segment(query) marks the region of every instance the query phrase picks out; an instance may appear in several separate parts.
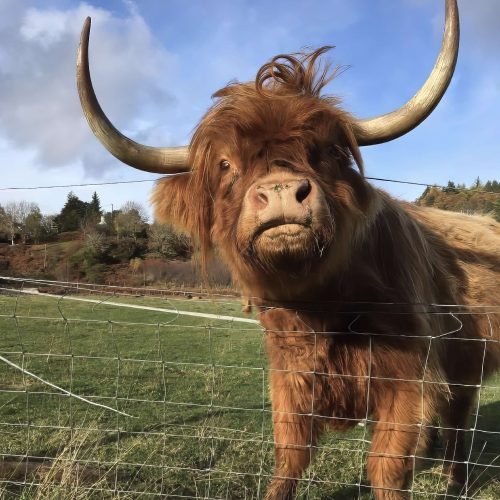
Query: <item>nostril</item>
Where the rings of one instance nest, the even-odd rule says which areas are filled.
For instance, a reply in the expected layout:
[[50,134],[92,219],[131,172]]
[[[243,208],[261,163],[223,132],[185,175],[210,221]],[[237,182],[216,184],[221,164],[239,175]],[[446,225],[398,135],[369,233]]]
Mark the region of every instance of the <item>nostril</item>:
[[267,206],[269,202],[268,198],[264,191],[260,190],[257,190],[256,193],[255,197],[256,205],[262,207],[262,208]]
[[300,183],[295,194],[297,202],[301,203],[307,198],[311,191],[311,185],[309,180],[307,179],[303,179]]

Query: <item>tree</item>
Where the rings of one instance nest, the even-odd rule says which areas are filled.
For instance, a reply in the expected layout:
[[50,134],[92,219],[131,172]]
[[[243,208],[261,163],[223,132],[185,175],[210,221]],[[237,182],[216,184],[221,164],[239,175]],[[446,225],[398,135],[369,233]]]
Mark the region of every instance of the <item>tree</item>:
[[6,213],[4,208],[0,204],[0,232],[8,234],[7,225]]
[[114,223],[118,238],[124,236],[133,237],[135,241],[139,233],[145,229],[147,219],[147,215],[143,206],[136,202],[132,201],[127,201],[120,209],[120,210],[114,213]]
[[457,189],[454,182],[452,181],[448,181],[447,186],[442,190],[447,193],[452,193],[457,192]]
[[102,211],[99,198],[96,192],[94,192],[91,199],[90,203],[87,204],[86,211],[85,219],[87,224],[95,225],[95,224],[99,223],[102,213]]
[[483,187],[480,179],[478,175],[472,186],[473,189],[481,189]]
[[95,230],[89,230],[85,235],[85,248],[94,256],[100,256],[103,252],[105,248],[105,237],[99,232]]
[[71,191],[67,195],[67,200],[59,215],[56,216],[56,223],[58,224],[60,231],[74,231],[80,229],[84,220],[86,212],[87,204],[81,200]]
[[12,245],[14,245],[16,236],[21,234],[24,244],[29,236],[29,233],[27,227],[27,223],[32,224],[41,215],[40,210],[37,204],[23,200],[19,202],[10,202],[6,204],[3,210],[2,222],[2,226],[9,236]]
[[47,215],[43,214],[40,222],[42,233],[42,238],[45,239],[50,238],[52,235],[57,234],[57,226],[55,222],[56,215]]
[[26,243],[28,238],[32,240],[36,243],[39,243],[43,233],[42,219],[43,217],[38,207],[34,208],[27,216],[25,220],[24,227],[22,232],[23,238],[23,242]]

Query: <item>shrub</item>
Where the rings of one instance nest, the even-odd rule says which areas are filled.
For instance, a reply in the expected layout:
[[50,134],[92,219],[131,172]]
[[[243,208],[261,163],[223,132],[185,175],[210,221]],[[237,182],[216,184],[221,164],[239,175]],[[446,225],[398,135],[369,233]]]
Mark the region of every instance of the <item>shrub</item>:
[[141,258],[135,257],[137,258],[132,258],[129,263],[129,266],[132,271],[133,274],[135,274],[141,269],[143,264],[143,260]]
[[107,253],[108,263],[128,263],[130,259],[143,256],[146,250],[146,243],[142,240],[135,240],[132,238],[123,238],[118,241],[112,242],[109,246]]
[[169,259],[182,258],[188,258],[191,253],[191,242],[188,236],[175,232],[171,226],[158,223],[156,222],[149,227],[148,236],[148,247],[151,252]]
[[105,272],[107,268],[106,264],[97,263],[89,266],[85,269],[85,275],[88,282],[93,283],[100,284],[104,283]]

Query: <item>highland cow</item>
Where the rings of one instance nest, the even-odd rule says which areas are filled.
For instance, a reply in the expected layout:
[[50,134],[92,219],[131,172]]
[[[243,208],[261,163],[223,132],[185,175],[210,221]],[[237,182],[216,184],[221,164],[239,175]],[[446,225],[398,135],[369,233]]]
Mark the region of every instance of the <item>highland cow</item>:
[[270,372],[275,448],[275,471],[266,496],[270,499],[290,499],[317,446],[318,439],[327,428],[346,429],[367,418],[372,424],[372,439],[367,461],[368,477],[377,499],[403,499],[409,496],[409,481],[416,457],[426,449],[429,428],[439,419],[443,429],[450,480],[463,484],[466,480],[464,433],[479,383],[500,365],[499,316],[482,309],[483,314],[459,314],[482,304],[500,305],[498,288],[500,225],[492,220],[419,207],[392,198],[366,181],[359,147],[389,141],[411,131],[429,115],[444,94],[452,76],[458,52],[458,14],[456,0],[446,0],[445,34],[439,58],[427,82],[407,104],[390,114],[366,120],[357,119],[341,109],[337,99],[320,95],[330,76],[318,63],[328,46],[309,53],[277,56],[259,70],[255,82],[231,84],[215,93],[216,102],[200,122],[188,147],[154,149],[134,142],[117,131],[102,112],[92,88],[88,66],[89,19],[84,26],[78,61],[78,84],[82,105],[92,130],[113,155],[131,166],[151,172],[186,174],[164,178],[155,187],[152,199],[158,220],[171,222],[191,234],[198,245],[204,267],[213,248],[218,248],[236,283],[257,309],[265,330]]

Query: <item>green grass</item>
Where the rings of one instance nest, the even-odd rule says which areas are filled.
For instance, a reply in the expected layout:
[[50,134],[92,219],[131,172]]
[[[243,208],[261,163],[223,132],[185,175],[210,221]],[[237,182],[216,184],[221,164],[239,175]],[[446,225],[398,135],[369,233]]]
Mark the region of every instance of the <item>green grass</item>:
[[[4,498],[153,498],[160,495],[208,498],[260,498],[272,472],[273,458],[272,431],[263,335],[257,325],[117,307],[105,303],[109,301],[243,317],[239,301],[90,296],[104,301],[96,304],[25,295],[19,297],[0,295],[0,355],[70,392],[130,414],[129,418],[66,396],[0,361],[0,453],[5,458],[0,464]],[[332,499],[372,498],[367,488],[356,486],[365,479],[364,469],[369,431],[359,427],[346,434],[328,434],[323,440],[315,460],[299,490],[299,498]],[[441,498],[447,487],[440,471],[439,452],[416,477],[414,498]],[[477,429],[500,431],[500,390],[484,388]],[[473,472],[477,498],[500,499],[500,474],[495,468],[476,467]],[[475,432],[472,458],[485,464],[494,462],[500,451],[500,436]],[[13,459],[27,456],[37,458],[16,467]],[[499,377],[488,384],[500,386]]]

